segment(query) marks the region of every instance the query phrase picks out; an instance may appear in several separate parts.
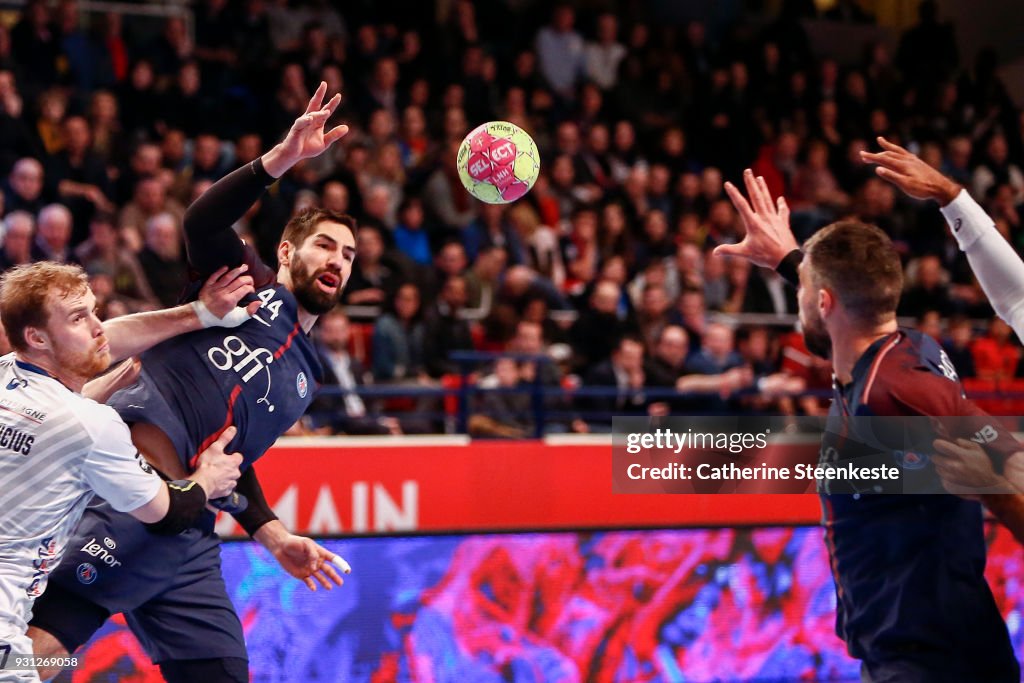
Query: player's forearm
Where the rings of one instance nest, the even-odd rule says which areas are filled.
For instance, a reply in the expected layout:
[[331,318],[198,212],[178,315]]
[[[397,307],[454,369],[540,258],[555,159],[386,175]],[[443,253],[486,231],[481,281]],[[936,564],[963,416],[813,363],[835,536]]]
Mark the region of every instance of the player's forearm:
[[262,155],[261,159],[263,167],[267,174],[275,179],[279,178],[291,168],[298,160],[293,158],[285,152],[284,147],[278,144]]
[[137,355],[174,336],[200,329],[202,325],[194,307],[190,305],[183,305],[172,308],[123,316],[106,321],[103,325],[105,333],[108,339],[113,362],[117,362],[125,358]]
[[941,209],[958,243],[967,256],[973,272],[997,314],[1011,326],[1020,338],[1024,339],[1024,262],[1013,248],[996,229],[994,222],[966,191],[962,189],[955,199]]
[[183,226],[189,261],[204,277],[222,266],[234,267],[241,263],[243,256],[242,242],[231,227],[243,216],[275,180],[264,169],[261,159],[257,159],[237,169],[218,181],[191,204],[185,214]]
[[1024,495],[1018,494],[985,494],[981,496],[983,503],[995,516],[1014,536],[1020,543],[1024,544]]
[[291,534],[280,520],[275,519],[263,525],[254,533],[253,538],[268,550],[273,553]]

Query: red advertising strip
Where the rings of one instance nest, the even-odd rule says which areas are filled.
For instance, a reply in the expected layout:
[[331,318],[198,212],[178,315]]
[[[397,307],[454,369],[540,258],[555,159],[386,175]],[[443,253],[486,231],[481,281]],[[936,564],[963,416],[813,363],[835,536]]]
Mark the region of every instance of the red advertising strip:
[[[448,532],[644,527],[815,524],[821,519],[816,495],[647,494],[635,495],[613,493],[612,447],[610,440],[468,442],[463,439],[343,438],[282,440],[255,466],[266,497],[284,523],[295,532],[313,534]],[[223,534],[241,533],[230,518],[221,518],[217,531]]]

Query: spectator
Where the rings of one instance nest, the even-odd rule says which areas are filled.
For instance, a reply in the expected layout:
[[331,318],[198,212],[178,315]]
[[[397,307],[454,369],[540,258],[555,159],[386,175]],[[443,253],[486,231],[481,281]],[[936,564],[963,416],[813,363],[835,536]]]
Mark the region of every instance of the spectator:
[[707,325],[700,349],[687,360],[686,369],[690,372],[708,375],[720,374],[726,371],[744,364],[742,357],[735,350],[733,330],[724,324],[718,323],[712,323]]
[[399,382],[406,381],[421,382],[427,378],[425,370],[425,329],[419,290],[415,285],[409,283],[401,285],[387,305],[385,313],[377,319],[372,336],[372,363],[374,380],[382,382]]
[[588,396],[580,400],[581,407],[586,411],[584,418],[591,431],[611,431],[612,417],[616,415],[644,415],[651,411],[662,414],[668,413],[665,403],[655,403],[649,400],[645,391],[647,380],[644,368],[644,351],[642,343],[637,338],[623,337],[616,344],[609,358],[599,363],[586,373],[584,387],[616,387],[618,392],[611,396]]
[[636,322],[631,317],[619,315],[619,306],[622,295],[621,288],[612,281],[602,280],[595,285],[589,299],[589,307],[582,311],[570,329],[569,337],[575,356],[573,361],[578,372],[585,372],[608,358],[623,337],[636,334],[639,330]]
[[125,205],[120,214],[118,221],[121,237],[127,247],[135,253],[142,249],[145,226],[152,217],[162,213],[170,213],[180,223],[184,217],[185,209],[180,203],[168,196],[163,182],[157,176],[141,178],[137,184],[133,199]]
[[379,228],[369,225],[362,225],[357,232],[357,256],[343,299],[344,303],[355,305],[380,305],[390,298],[404,278],[404,274],[386,255],[384,238]]
[[619,67],[626,54],[626,49],[618,40],[618,22],[614,14],[605,11],[597,19],[596,41],[586,43],[584,50],[585,73],[587,77],[605,91],[613,89],[616,85],[618,78]]
[[429,266],[432,262],[432,256],[429,237],[425,224],[425,217],[422,202],[418,197],[408,197],[403,200],[398,212],[398,221],[394,233],[395,245],[403,254],[413,262],[422,266]]
[[144,310],[158,308],[159,301],[150,287],[140,263],[132,252],[120,245],[111,214],[99,213],[94,215],[89,225],[90,237],[74,250],[75,260],[79,263],[90,273],[103,273],[111,276],[114,295],[124,300],[131,310]]
[[31,251],[33,261],[46,260],[55,261],[61,263],[77,263],[77,259],[71,249],[70,242],[72,231],[72,217],[70,211],[61,204],[51,204],[44,207],[39,213],[36,236]]
[[463,234],[463,242],[468,260],[474,260],[480,249],[488,247],[496,247],[505,251],[507,263],[515,265],[525,262],[524,249],[519,238],[508,217],[508,208],[502,205],[485,204],[481,206],[480,215],[467,226]]
[[69,116],[63,123],[64,149],[50,160],[47,177],[57,181],[56,191],[58,197],[69,209],[74,217],[74,230],[72,240],[75,244],[81,241],[88,230],[89,222],[96,212],[113,213],[116,206],[110,201],[111,189],[106,170],[101,159],[91,151],[91,135],[88,122],[82,116]]
[[949,289],[949,275],[943,269],[940,259],[934,255],[925,255],[912,262],[908,267],[907,285],[901,298],[898,312],[900,316],[919,317],[929,310],[933,310],[945,318],[955,312]]
[[30,263],[32,259],[32,250],[35,221],[32,215],[25,211],[14,211],[7,214],[3,219],[4,229],[2,248],[0,252],[0,272],[5,271],[14,266]]
[[188,268],[182,246],[182,238],[180,224],[177,218],[169,213],[161,213],[150,218],[146,226],[145,245],[138,255],[138,259],[146,279],[161,306],[166,307],[176,304],[188,279]]
[[973,354],[971,348],[971,344],[974,333],[970,320],[963,316],[950,319],[948,326],[949,333],[947,338],[942,340],[942,345],[959,377],[964,378],[973,378],[977,376]]
[[477,411],[469,417],[468,429],[471,435],[483,437],[515,438],[519,439],[532,436],[535,426],[529,390],[523,383],[521,364],[514,359],[505,357],[496,359],[492,374],[481,380],[479,385],[482,390],[478,400]]
[[985,157],[973,173],[972,182],[974,197],[985,197],[993,185],[1008,184],[1013,190],[1014,199],[1016,203],[1024,202],[1024,174],[1018,166],[1010,161],[1008,144],[1004,135],[1000,133],[994,133],[988,140],[985,146]]
[[475,349],[469,323],[460,316],[467,299],[465,278],[460,275],[451,275],[445,281],[440,291],[435,309],[427,318],[425,324],[424,361],[427,372],[432,378],[439,378],[443,375],[459,372],[461,366],[448,358],[452,351],[470,351]]
[[484,318],[489,314],[494,303],[501,275],[507,264],[506,251],[494,246],[485,247],[479,251],[471,269],[466,273],[467,293],[467,308],[473,311],[474,318]]
[[43,206],[44,170],[42,165],[35,158],[25,157],[15,163],[10,172],[4,194],[4,204],[6,211],[24,211],[37,215]]
[[583,73],[584,65],[584,43],[582,37],[574,30],[575,12],[569,4],[560,3],[555,6],[550,26],[544,27],[538,32],[536,43],[539,69],[547,83],[558,96],[566,100],[573,100],[576,85]]
[[999,318],[995,317],[990,321],[988,333],[985,337],[975,340],[971,348],[977,375],[981,379],[999,381],[1013,379],[1021,356],[1020,348],[1011,338],[1012,332],[1010,327]]
[[349,353],[350,325],[348,317],[338,308],[320,317],[317,328],[317,353],[324,371],[322,386],[325,390],[320,393],[309,410],[314,428],[326,428],[329,434],[369,434],[373,435],[402,434],[401,426],[396,418],[370,415],[364,402],[358,393],[358,388],[366,383],[367,374],[360,362]]

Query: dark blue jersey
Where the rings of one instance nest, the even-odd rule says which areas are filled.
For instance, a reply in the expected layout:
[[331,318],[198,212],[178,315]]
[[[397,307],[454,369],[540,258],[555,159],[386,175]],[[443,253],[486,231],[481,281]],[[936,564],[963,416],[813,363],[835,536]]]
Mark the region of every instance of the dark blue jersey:
[[[256,291],[262,305],[253,318],[236,328],[210,328],[171,338],[141,355],[144,373],[137,386],[115,394],[110,402],[127,421],[145,421],[160,427],[170,437],[183,464],[191,471],[194,459],[228,426],[234,424],[239,431],[227,449],[244,455],[243,469],[264,453],[308,409],[322,372],[312,341],[299,326],[297,301],[288,289],[272,281]],[[249,271],[260,281],[268,269],[257,262],[254,251],[246,248]],[[152,398],[155,390],[163,402]]]
[[[946,660],[961,664],[967,659],[978,680],[990,680],[983,672],[1007,672],[1016,667],[1006,628],[983,574],[986,555],[981,505],[952,495],[877,495],[871,492],[844,493],[824,485],[821,490],[826,536],[837,592],[837,633],[847,644],[851,655],[871,661],[884,661],[912,653],[941,667]],[[936,341],[917,332],[901,330],[876,341],[855,364],[850,384],[835,387],[829,429],[822,443],[821,464],[835,464],[850,460],[873,465],[879,457],[902,469],[901,474],[927,486],[929,479],[938,487],[927,447],[936,436],[971,437],[975,428],[995,435],[986,446],[995,461],[1019,448],[1015,440],[966,398],[951,363]],[[904,416],[908,417],[967,416],[962,420],[933,421],[935,433],[910,435],[876,428],[868,439],[862,434],[867,416]],[[878,439],[891,441],[883,456],[876,455]]]
[[181,460],[190,471],[197,456],[230,424],[239,430],[227,450],[242,453],[244,470],[300,418],[310,404],[322,371],[312,343],[299,324],[297,300],[289,290],[276,282],[276,272],[261,261],[253,248],[243,243],[230,227],[258,200],[272,180],[257,159],[219,180],[187,209],[184,225],[192,281],[181,300],[194,300],[205,278],[222,266],[233,268],[245,262],[262,305],[253,318],[235,329],[209,328],[172,338],[142,354],[142,375],[135,385],[115,394],[109,401],[126,422],[148,422],[161,428],[169,436]]

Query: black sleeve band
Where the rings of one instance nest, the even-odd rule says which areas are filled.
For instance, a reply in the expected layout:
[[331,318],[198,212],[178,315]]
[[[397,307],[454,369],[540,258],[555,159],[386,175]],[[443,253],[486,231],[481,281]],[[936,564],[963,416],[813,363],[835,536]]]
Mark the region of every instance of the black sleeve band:
[[221,266],[236,267],[243,262],[243,244],[232,227],[251,207],[276,180],[264,170],[261,158],[257,159],[237,169],[215,183],[189,206],[185,214],[183,226],[189,263],[204,280]]
[[236,492],[244,495],[248,500],[248,506],[244,511],[233,515],[235,519],[251,538],[259,528],[271,521],[278,519],[269,505],[266,499],[256,475],[255,468],[251,465],[241,475],[237,483]]
[[799,281],[798,268],[803,258],[803,252],[799,249],[795,249],[788,253],[778,265],[775,270],[785,281],[795,288],[799,287]]
[[168,510],[164,517],[157,522],[145,525],[150,532],[161,535],[176,535],[192,527],[199,519],[206,506],[206,495],[202,487],[193,480],[176,480],[166,482],[169,494],[169,505]]

